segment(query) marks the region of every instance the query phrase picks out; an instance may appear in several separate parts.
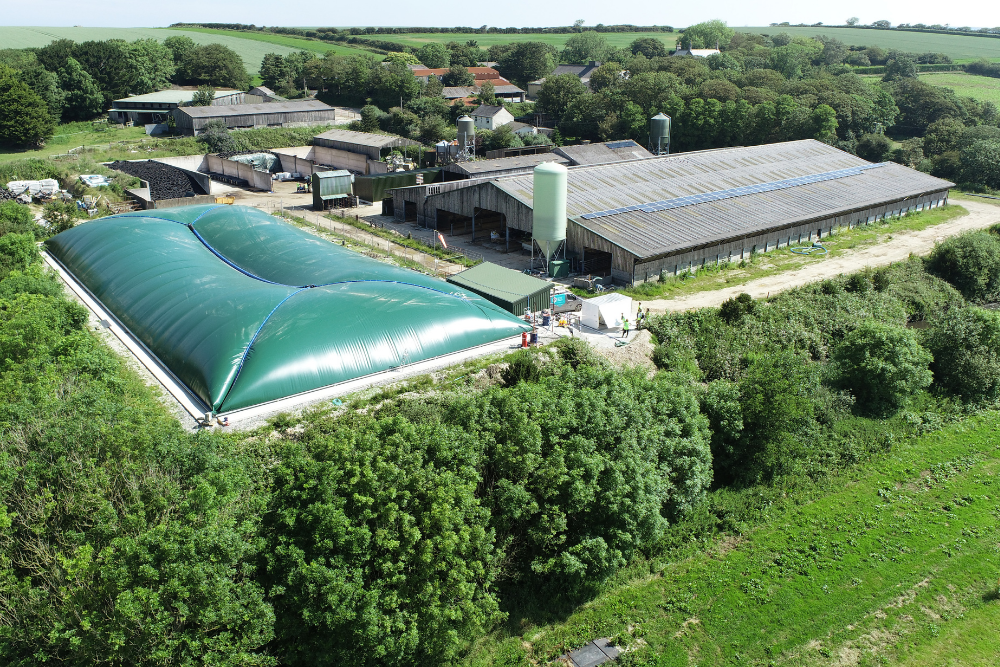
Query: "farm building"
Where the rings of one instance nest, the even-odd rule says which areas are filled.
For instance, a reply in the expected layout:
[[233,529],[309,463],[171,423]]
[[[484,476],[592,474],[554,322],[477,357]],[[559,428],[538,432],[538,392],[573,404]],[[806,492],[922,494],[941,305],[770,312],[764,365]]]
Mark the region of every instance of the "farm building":
[[516,315],[522,315],[525,311],[538,312],[550,307],[554,284],[511,269],[505,268],[489,262],[485,262],[447,278],[447,282],[479,295],[506,311]]
[[393,135],[386,135],[352,131],[341,129],[333,129],[313,137],[314,146],[321,146],[357,154],[367,155],[371,159],[377,161],[393,150],[409,146],[419,146],[420,142]]
[[251,207],[210,205],[158,210],[154,216],[139,212],[102,218],[63,232],[47,241],[48,253],[138,342],[184,387],[185,399],[206,412],[229,412],[304,394],[340,383],[518,336],[530,326],[479,296],[434,278],[372,259],[321,239]]
[[476,129],[495,130],[501,126],[514,122],[514,116],[502,106],[482,105],[468,115],[473,119]]
[[[191,105],[196,89],[170,89],[157,92],[114,100],[108,113],[110,122],[115,123],[131,122],[137,125],[164,123],[173,110],[179,107]],[[235,90],[216,90],[213,106],[242,104],[244,100],[244,92]]]
[[538,153],[497,159],[486,159],[453,163],[443,168],[447,171],[469,178],[481,178],[494,177],[527,172],[543,162],[557,162],[561,164],[570,164],[567,159],[552,153]]
[[[711,150],[655,158],[569,168],[568,178],[566,250],[578,271],[612,276],[617,283],[638,283],[717,262],[738,260],[752,253],[825,237],[839,228],[869,223],[887,217],[946,204],[951,183],[894,163],[873,164],[814,139],[759,146]],[[423,200],[406,205],[399,190],[393,191],[395,215],[445,229],[458,223],[471,223],[474,232],[498,232],[509,246],[531,238],[533,219],[533,178],[530,173],[494,179],[441,184],[439,193],[428,192]]]
[[223,121],[229,129],[250,129],[264,127],[300,127],[333,123],[335,119],[335,109],[318,100],[296,100],[291,101],[220,106],[178,107],[172,111],[178,131],[185,134],[200,134],[205,126],[212,121]]
[[645,159],[654,157],[651,153],[632,140],[620,140],[601,143],[583,144],[559,147],[553,150],[554,153],[567,159],[573,166],[602,164],[627,160]]
[[558,76],[565,74],[572,74],[576,76],[589,88],[590,75],[596,69],[601,66],[601,62],[597,61],[590,61],[584,65],[558,65],[546,78],[542,78],[528,83],[528,87],[527,94],[530,99],[535,99],[542,86],[548,77]]

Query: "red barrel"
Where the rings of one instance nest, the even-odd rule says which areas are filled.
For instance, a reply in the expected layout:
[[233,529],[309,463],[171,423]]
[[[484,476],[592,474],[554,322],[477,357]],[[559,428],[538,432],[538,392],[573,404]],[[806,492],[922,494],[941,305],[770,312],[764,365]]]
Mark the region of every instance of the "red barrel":
[[523,331],[522,336],[522,348],[527,348],[528,346],[528,333]]

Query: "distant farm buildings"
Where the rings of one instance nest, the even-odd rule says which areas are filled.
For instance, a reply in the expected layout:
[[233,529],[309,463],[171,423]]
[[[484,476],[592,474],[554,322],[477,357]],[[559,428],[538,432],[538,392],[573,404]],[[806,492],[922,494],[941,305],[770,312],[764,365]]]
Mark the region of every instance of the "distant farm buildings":
[[318,100],[296,100],[290,101],[253,104],[237,104],[220,106],[177,107],[172,112],[178,133],[199,135],[210,121],[222,121],[228,129],[249,129],[265,127],[302,127],[316,125],[332,124],[336,120],[334,108]]

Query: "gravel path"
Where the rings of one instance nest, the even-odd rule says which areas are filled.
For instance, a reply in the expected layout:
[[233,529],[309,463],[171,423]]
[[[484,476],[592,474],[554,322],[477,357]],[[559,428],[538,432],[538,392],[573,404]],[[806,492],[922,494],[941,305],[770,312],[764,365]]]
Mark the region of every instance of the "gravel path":
[[945,223],[916,231],[893,234],[892,240],[824,259],[797,269],[750,281],[742,285],[688,295],[671,299],[642,300],[643,308],[649,307],[653,312],[671,312],[718,306],[725,300],[744,292],[756,298],[814,282],[861,270],[867,267],[878,267],[905,260],[911,255],[926,255],[932,250],[937,241],[966,232],[987,228],[1000,222],[1000,206],[978,201],[962,200],[953,202],[969,210],[968,214]]

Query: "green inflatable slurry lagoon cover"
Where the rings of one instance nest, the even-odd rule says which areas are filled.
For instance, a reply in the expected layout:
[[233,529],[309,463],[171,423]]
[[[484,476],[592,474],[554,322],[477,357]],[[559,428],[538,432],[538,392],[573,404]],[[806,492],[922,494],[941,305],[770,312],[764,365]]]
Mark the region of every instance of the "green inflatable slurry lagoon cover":
[[319,238],[258,210],[243,206],[207,205],[125,213],[85,223],[52,237],[47,243],[50,253],[111,312],[196,395],[217,413],[240,409],[515,336],[531,327],[482,298],[435,278],[368,258]]

